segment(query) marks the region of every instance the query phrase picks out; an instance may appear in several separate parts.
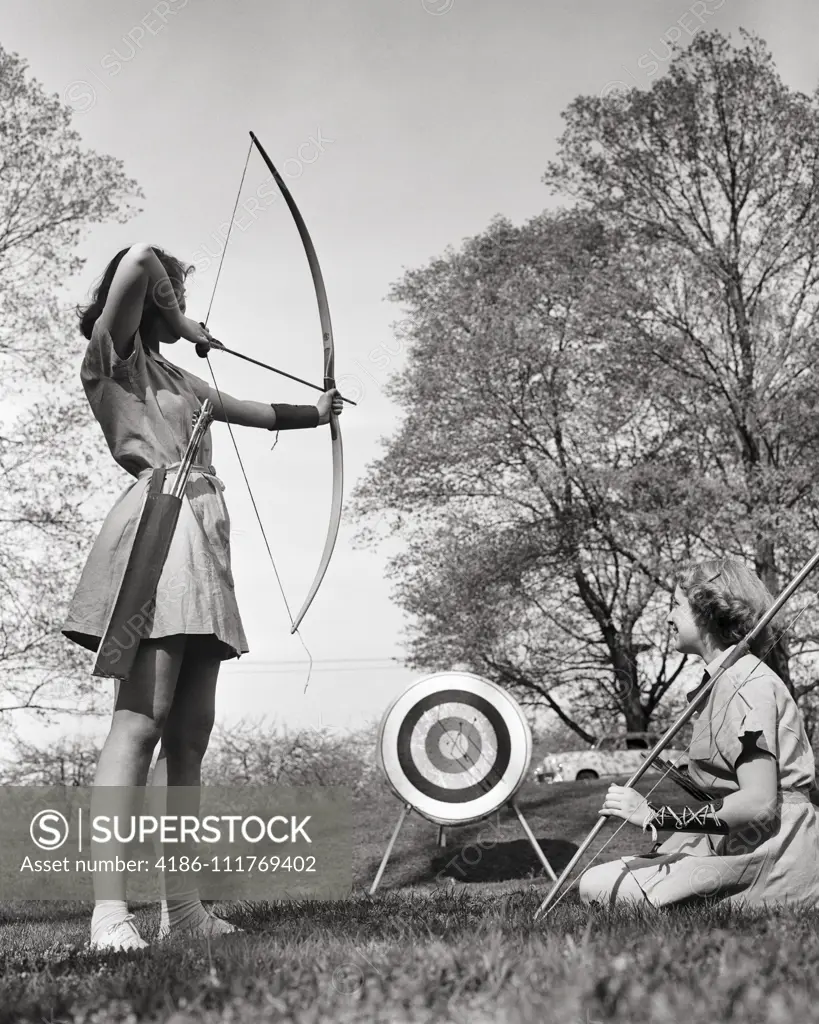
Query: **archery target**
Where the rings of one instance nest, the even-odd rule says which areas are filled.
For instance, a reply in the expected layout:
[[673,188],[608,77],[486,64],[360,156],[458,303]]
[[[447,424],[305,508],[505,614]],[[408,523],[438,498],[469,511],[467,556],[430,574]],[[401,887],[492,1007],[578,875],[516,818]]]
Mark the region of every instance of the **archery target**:
[[499,686],[468,672],[440,672],[414,683],[392,703],[382,719],[378,739],[378,759],[389,783],[396,795],[430,821],[445,825],[465,824],[486,817],[509,801],[526,777],[531,757],[532,744],[530,728],[517,702]]

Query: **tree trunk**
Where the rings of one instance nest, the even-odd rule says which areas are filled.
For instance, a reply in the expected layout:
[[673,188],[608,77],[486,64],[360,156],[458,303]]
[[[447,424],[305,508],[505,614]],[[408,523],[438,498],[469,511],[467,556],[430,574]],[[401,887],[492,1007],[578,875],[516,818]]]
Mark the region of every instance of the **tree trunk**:
[[[756,559],[756,572],[774,596],[778,593],[779,589],[778,573],[776,569],[774,546],[770,539],[760,539],[757,544]],[[792,696],[795,696],[794,688],[789,669],[789,658],[790,654],[787,634],[783,634],[763,659],[782,679]]]
[[639,680],[637,662],[630,636],[626,637],[620,634],[611,648],[612,663],[616,696],[622,710],[627,732],[641,732],[647,729],[647,713],[640,699]]
[[[758,435],[758,418],[756,414],[754,383],[755,367],[750,328],[739,270],[735,262],[730,271],[729,300],[735,313],[741,362],[739,419],[737,424],[750,503],[754,509],[763,504],[769,497],[760,493],[759,472],[763,460]],[[756,540],[755,565],[757,574],[774,596],[779,591],[779,584],[774,543],[770,536],[759,535]],[[792,696],[793,688],[789,670],[789,653],[787,639],[784,635],[766,655],[765,661],[782,679]]]

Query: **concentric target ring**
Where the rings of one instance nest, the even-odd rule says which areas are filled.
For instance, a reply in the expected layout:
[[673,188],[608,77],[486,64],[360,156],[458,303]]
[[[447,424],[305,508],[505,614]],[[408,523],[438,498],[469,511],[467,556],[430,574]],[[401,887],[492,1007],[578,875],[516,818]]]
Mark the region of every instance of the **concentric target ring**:
[[526,777],[531,757],[532,744],[530,728],[517,702],[501,687],[469,672],[436,673],[411,685],[390,706],[382,719],[378,739],[378,758],[387,779],[396,796],[430,821],[447,826],[475,822],[489,815],[509,801]]

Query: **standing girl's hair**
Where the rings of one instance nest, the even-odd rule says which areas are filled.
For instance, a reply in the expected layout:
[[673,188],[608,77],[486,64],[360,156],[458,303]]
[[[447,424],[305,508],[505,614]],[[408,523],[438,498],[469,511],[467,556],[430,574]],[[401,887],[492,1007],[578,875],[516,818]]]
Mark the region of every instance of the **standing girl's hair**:
[[[80,322],[80,330],[84,337],[90,340],[94,324],[104,309],[108,294],[117,269],[124,256],[130,251],[130,246],[118,252],[108,265],[92,295],[92,299],[89,305],[76,307]],[[194,270],[193,266],[184,263],[160,248],[152,246],[153,251],[165,269],[172,286],[181,287],[187,278]],[[151,294],[148,298],[140,327],[142,331],[149,321],[161,315],[162,295]]]
[[[735,558],[714,558],[692,564],[682,571],[678,578],[677,583],[689,602],[695,621],[700,629],[708,634],[722,646],[731,646],[742,640],[774,602],[774,597],[753,570]],[[751,645],[752,653],[762,660],[786,630],[774,620],[759,635]]]

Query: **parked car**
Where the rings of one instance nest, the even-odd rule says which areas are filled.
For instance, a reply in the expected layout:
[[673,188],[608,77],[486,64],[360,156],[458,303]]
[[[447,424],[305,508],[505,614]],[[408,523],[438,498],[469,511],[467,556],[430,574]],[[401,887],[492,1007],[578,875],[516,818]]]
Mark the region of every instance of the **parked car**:
[[[534,772],[535,781],[546,783],[589,780],[632,773],[643,763],[643,754],[650,750],[659,739],[658,735],[642,732],[603,735],[591,748],[563,752],[546,756]],[[671,747],[663,753],[663,757],[674,762],[679,768],[686,768],[688,763],[687,752],[683,749]]]

